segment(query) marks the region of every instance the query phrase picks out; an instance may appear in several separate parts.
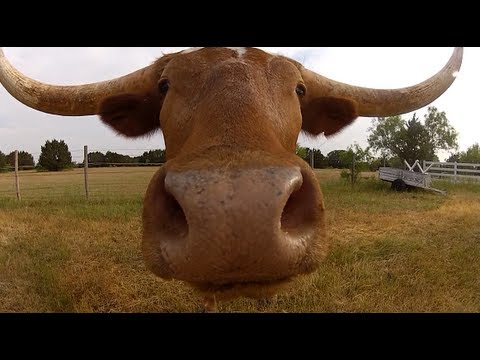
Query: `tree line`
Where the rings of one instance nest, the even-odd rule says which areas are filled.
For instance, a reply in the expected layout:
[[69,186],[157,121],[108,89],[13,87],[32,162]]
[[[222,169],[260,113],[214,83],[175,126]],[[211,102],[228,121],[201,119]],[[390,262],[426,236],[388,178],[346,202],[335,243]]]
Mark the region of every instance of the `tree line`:
[[[310,164],[312,154],[314,168],[332,168],[347,169],[351,167],[353,160],[358,171],[375,171],[381,166],[404,168],[404,160],[411,164],[416,160],[438,161],[438,154],[440,150],[450,151],[450,156],[446,161],[454,162],[480,163],[480,147],[478,142],[471,146],[464,152],[458,152],[458,133],[450,124],[445,112],[441,112],[435,107],[428,107],[427,113],[421,121],[415,113],[408,119],[398,116],[374,118],[369,129],[368,146],[364,149],[355,143],[346,149],[332,151],[325,155],[318,149],[305,148],[297,145],[296,154]],[[83,166],[83,162],[79,164],[73,163],[71,154],[66,143],[62,140],[58,141],[54,139],[45,143],[41,148],[41,154],[36,165],[32,155],[24,151],[19,151],[19,169],[26,169],[35,167],[39,170],[57,171],[76,166]],[[131,164],[136,163],[145,164],[166,162],[166,152],[162,149],[146,151],[140,156],[133,157],[109,151],[105,153],[96,151],[88,154],[88,162],[93,166],[109,166],[113,164]],[[0,171],[14,166],[14,151],[7,155],[0,152]]]
[[[35,164],[33,156],[27,152],[23,151],[18,151],[18,162],[19,170],[23,170],[35,168],[40,171],[58,171],[79,166],[83,166],[83,162],[77,164],[72,161],[72,156],[67,144],[62,140],[54,140],[46,141],[45,145],[41,147],[41,152],[37,164]],[[145,151],[141,156],[132,157],[114,152],[108,151],[105,154],[97,151],[88,153],[88,161],[91,166],[111,166],[111,164],[131,164],[136,163],[145,164],[166,162],[165,150],[161,149]],[[15,153],[11,152],[10,154],[6,155],[0,151],[0,171],[7,171],[12,169],[15,165]]]
[[[415,113],[408,119],[398,116],[374,118],[369,129],[368,145],[364,150],[357,144],[352,145],[346,150],[336,150],[327,154],[326,160],[319,160],[318,169],[327,166],[337,168],[349,168],[353,157],[357,158],[359,169],[375,171],[381,166],[404,168],[404,160],[411,164],[418,160],[439,161],[438,154],[441,150],[451,152],[447,162],[480,163],[480,147],[478,143],[473,144],[464,152],[458,152],[458,133],[449,122],[445,112],[441,112],[436,107],[430,106],[422,121]],[[296,151],[303,158],[304,152]],[[322,158],[317,154],[318,159]]]
[[[142,164],[157,164],[166,162],[166,151],[163,149],[159,149],[155,150],[152,150],[145,152],[140,156],[132,157],[128,155],[119,154],[115,152],[108,151],[104,154],[98,151],[89,153],[88,156],[88,161],[89,165],[104,167],[105,166],[111,166],[108,164],[133,164],[137,163]],[[79,165],[83,166],[83,162]]]
[[[18,158],[19,168],[22,169],[28,168],[30,169],[34,167],[34,160],[32,155],[27,152],[23,151],[18,151]],[[9,167],[14,167],[15,163],[15,152],[12,152],[7,155],[0,151],[0,170],[5,169],[5,170]]]

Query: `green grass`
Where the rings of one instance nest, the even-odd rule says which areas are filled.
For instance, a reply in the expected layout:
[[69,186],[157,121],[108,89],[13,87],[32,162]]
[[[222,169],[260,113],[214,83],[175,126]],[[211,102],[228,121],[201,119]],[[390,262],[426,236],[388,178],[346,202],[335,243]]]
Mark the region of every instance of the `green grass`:
[[[330,254],[315,273],[297,279],[286,292],[279,294],[275,303],[261,307],[254,300],[242,299],[221,303],[219,311],[241,312],[480,312],[480,185],[470,184],[463,185],[438,182],[434,186],[448,191],[447,197],[421,190],[402,193],[391,192],[388,184],[371,177],[362,180],[353,188],[341,179],[338,171],[326,170],[317,172],[325,198],[329,231],[333,244]],[[189,287],[178,281],[163,281],[146,270],[140,252],[142,197],[155,168],[115,168],[111,169],[93,169],[90,173],[90,200],[85,199],[83,185],[83,171],[75,170],[59,173],[21,173],[22,202],[15,199],[12,174],[0,174],[0,312],[197,312],[203,302]]]

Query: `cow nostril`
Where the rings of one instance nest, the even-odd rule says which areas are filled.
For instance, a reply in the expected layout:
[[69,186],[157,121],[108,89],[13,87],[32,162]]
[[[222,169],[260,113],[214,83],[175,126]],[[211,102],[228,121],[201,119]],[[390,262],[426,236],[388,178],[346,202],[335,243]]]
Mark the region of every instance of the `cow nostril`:
[[317,213],[314,192],[314,187],[309,177],[302,172],[303,182],[299,189],[293,191],[285,204],[281,217],[280,224],[283,231],[287,233],[294,233],[309,228],[309,225],[315,223]]
[[188,224],[183,208],[173,195],[167,192],[165,198],[165,207],[168,211],[167,218],[165,222],[168,226],[165,230],[173,236],[178,237],[185,237],[188,233]]

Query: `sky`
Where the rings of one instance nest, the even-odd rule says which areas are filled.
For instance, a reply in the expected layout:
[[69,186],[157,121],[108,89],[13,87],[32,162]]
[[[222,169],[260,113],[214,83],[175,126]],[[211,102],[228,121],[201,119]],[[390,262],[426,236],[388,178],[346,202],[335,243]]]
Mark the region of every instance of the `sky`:
[[[310,69],[332,79],[354,85],[377,88],[396,88],[414,85],[430,77],[440,70],[450,58],[453,48],[416,48],[398,47],[394,48],[340,47],[315,48],[311,47],[285,47],[281,48],[266,47],[262,50],[291,57]],[[88,145],[90,151],[113,151],[134,156],[152,149],[165,148],[161,131],[148,138],[127,139],[117,135],[103,124],[97,116],[67,117],[45,114],[27,107],[19,102],[0,85],[0,151],[7,154],[16,149],[32,153],[36,161],[45,142],[53,139],[64,140],[69,147],[74,161],[83,161],[83,146]],[[20,72],[42,82],[58,85],[74,85],[105,80],[124,75],[150,64],[163,54],[188,49],[183,47],[125,48],[104,47],[44,48],[18,48],[8,47],[3,49],[7,58]],[[478,85],[480,81],[480,48],[465,48],[462,66],[454,83],[442,96],[429,105],[445,112],[451,124],[458,132],[459,151],[463,151],[480,140],[480,116],[476,112],[479,99]],[[353,124],[335,136],[326,138],[322,135],[315,138],[300,135],[298,142],[303,146],[320,149],[324,155],[333,150],[344,149],[356,142],[364,148],[368,145],[367,139],[372,118],[359,117]],[[415,111],[422,120],[427,111],[427,107]],[[440,159],[448,157],[447,153],[441,153]],[[402,115],[407,120],[413,113]]]

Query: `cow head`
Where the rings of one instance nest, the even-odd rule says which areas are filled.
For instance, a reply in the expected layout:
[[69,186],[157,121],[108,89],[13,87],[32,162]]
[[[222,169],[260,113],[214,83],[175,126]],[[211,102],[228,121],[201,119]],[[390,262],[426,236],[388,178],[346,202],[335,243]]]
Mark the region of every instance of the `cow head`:
[[446,66],[432,78],[412,87],[394,90],[367,89],[336,82],[310,71],[294,60],[252,48],[197,48],[163,56],[151,65],[124,77],[100,83],[77,86],[52,86],[29,79],[14,69],[0,51],[0,81],[11,94],[26,105],[44,112],[62,115],[100,115],[102,120],[120,134],[130,137],[142,136],[158,130],[163,131],[166,145],[167,163],[153,176],[145,196],[143,218],[143,253],[149,269],[164,279],[176,278],[185,281],[206,292],[236,296],[263,297],[276,291],[278,287],[296,275],[312,272],[327,252],[329,244],[325,231],[323,196],[314,174],[304,161],[295,155],[295,147],[300,130],[315,135],[332,135],[351,123],[358,116],[389,116],[409,112],[429,104],[450,86],[461,63],[463,49],[457,48]]

